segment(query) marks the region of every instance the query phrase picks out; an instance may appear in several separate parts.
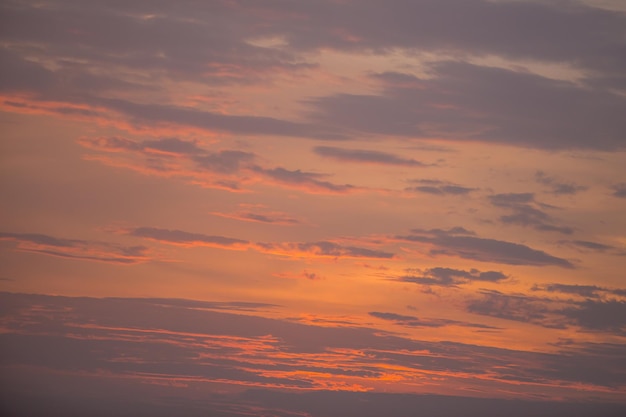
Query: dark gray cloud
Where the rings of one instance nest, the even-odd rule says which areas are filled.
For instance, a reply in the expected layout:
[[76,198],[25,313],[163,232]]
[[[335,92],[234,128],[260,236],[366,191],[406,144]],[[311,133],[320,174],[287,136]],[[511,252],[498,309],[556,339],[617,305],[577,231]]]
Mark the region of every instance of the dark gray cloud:
[[[353,2],[318,1],[313,7],[305,2],[272,2],[261,5],[242,2],[202,4],[185,0],[176,10],[163,3],[130,2],[113,6],[96,2],[88,7],[68,0],[47,2],[44,8],[37,2],[3,2],[0,17],[4,53],[1,89],[28,94],[30,98],[92,106],[123,114],[134,123],[153,124],[167,123],[248,135],[273,135],[327,139],[347,138],[346,127],[356,134],[390,134],[412,137],[438,137],[459,140],[475,140],[549,149],[581,148],[602,149],[623,148],[625,98],[612,91],[623,89],[626,45],[624,41],[625,13],[589,7],[575,2],[559,4],[454,0],[409,2],[405,0]],[[457,62],[439,63],[432,68],[432,78],[419,79],[409,74],[389,73],[373,75],[383,86],[382,95],[337,95],[310,100],[314,123],[280,120],[269,117],[223,114],[164,103],[139,103],[112,97],[104,92],[162,88],[163,80],[186,81],[210,85],[267,81],[275,74],[293,73],[313,67],[302,54],[319,49],[384,54],[400,48],[415,52],[426,51],[461,59],[494,55],[506,58],[562,63],[586,69],[590,80],[579,83],[552,80],[524,72],[484,67]],[[49,111],[98,115],[96,110],[64,106]],[[267,47],[253,40],[279,38],[283,46]],[[567,184],[556,191],[566,193],[574,191]],[[136,76],[149,68],[150,77]]]
[[435,195],[465,195],[477,189],[468,187],[467,187],[445,181],[428,179],[416,179],[409,182],[420,185],[417,185],[405,188],[405,191],[425,193]]
[[420,167],[427,166],[423,163],[414,159],[400,157],[390,153],[377,151],[357,149],[349,149],[325,146],[319,146],[314,148],[314,152],[319,155],[337,160],[343,162],[372,163],[385,165],[408,166]]
[[149,227],[139,227],[127,230],[127,233],[132,236],[151,239],[162,242],[181,245],[205,245],[223,247],[237,247],[243,245],[247,245],[249,241],[221,236],[208,235],[197,233],[192,233],[183,231]]
[[621,290],[613,291],[593,286],[584,286],[553,284],[543,286],[536,286],[532,289],[579,295],[587,298],[583,301],[566,300],[533,296],[522,294],[505,294],[495,291],[484,290],[481,297],[472,299],[467,304],[467,310],[472,313],[516,321],[532,323],[549,328],[559,328],[563,329],[572,326],[576,326],[586,331],[613,333],[619,335],[626,335],[626,301],[614,299],[604,300],[597,298],[599,292],[608,293],[621,293]]
[[578,185],[570,182],[563,182],[554,177],[548,176],[545,172],[541,171],[537,171],[535,175],[535,180],[539,183],[549,188],[551,193],[555,195],[572,195],[587,189],[587,187]]
[[394,257],[394,253],[353,246],[345,246],[329,241],[319,241],[317,242],[289,243],[258,243],[257,245],[261,251],[267,251],[270,253],[282,254],[292,256],[307,256],[312,255],[317,256],[343,258],[362,258],[385,259],[390,259]]
[[109,297],[108,299],[113,301],[124,302],[130,301],[131,302],[152,304],[157,306],[170,307],[176,307],[190,309],[228,310],[239,311],[254,311],[274,308],[279,306],[275,304],[251,302],[234,301],[230,302],[224,302],[206,301],[185,299],[169,298],[129,298]]
[[529,296],[522,294],[504,294],[500,292],[483,290],[480,298],[471,299],[467,305],[467,310],[472,313],[503,319],[536,324],[548,328],[566,328],[567,324],[562,318],[555,315],[559,305],[554,301],[550,299]]
[[259,167],[255,167],[254,171],[272,180],[281,184],[309,190],[315,192],[345,193],[358,189],[354,186],[349,184],[335,184],[321,179],[329,176],[326,174],[314,173],[297,170],[290,170],[280,167],[269,169]]
[[315,256],[341,258],[363,258],[390,259],[394,257],[393,253],[354,246],[345,246],[329,241],[305,242],[284,242],[274,243],[252,242],[245,240],[221,236],[193,233],[180,230],[174,230],[150,227],[140,227],[125,230],[128,235],[157,241],[162,243],[186,246],[205,246],[229,249],[249,249],[280,256],[299,257],[306,257]]
[[232,190],[240,190],[243,176],[253,173],[261,176],[261,179],[269,179],[274,183],[311,192],[342,193],[353,191],[360,188],[347,184],[336,184],[323,180],[329,174],[306,172],[299,170],[289,170],[281,167],[267,168],[252,164],[257,157],[254,153],[237,150],[229,150],[211,151],[199,147],[196,142],[181,140],[177,138],[168,138],[153,140],[135,141],[121,137],[98,137],[96,138],[81,138],[78,142],[85,147],[99,151],[114,152],[124,151],[138,153],[145,158],[145,166],[152,171],[176,173],[182,177],[187,177],[192,173],[185,167],[168,165],[163,163],[160,159],[170,159],[175,156],[180,157],[189,162],[195,171],[194,175],[199,175],[198,181],[206,183],[207,179],[202,176],[202,172],[207,171],[223,175],[232,175],[239,174],[240,178],[230,177],[213,179],[208,184],[220,188]]
[[611,187],[613,191],[612,195],[619,198],[626,198],[626,183],[619,183]]
[[153,161],[157,158],[166,158],[172,156],[184,157],[193,162],[196,168],[226,174],[233,173],[250,164],[255,158],[255,154],[236,150],[223,150],[214,152],[201,148],[195,141],[187,141],[176,138],[166,138],[154,140],[135,141],[121,137],[99,137],[95,138],[81,138],[77,141],[82,145],[91,149],[112,152],[138,152]]
[[622,300],[594,300],[588,299],[573,307],[567,308],[559,312],[574,324],[588,330],[614,332],[619,334],[626,335],[626,301]]
[[394,322],[396,324],[408,327],[432,327],[436,328],[448,326],[456,326],[485,329],[496,329],[495,327],[484,325],[445,319],[421,319],[414,316],[410,316],[387,312],[367,312],[371,316],[383,320]]
[[[178,9],[174,9],[165,4],[150,4],[138,1],[114,5],[95,2],[86,7],[73,1],[51,1],[41,8],[35,3],[6,1],[3,5],[0,21],[3,28],[2,39],[13,48],[25,53],[36,53],[55,60],[63,72],[76,67],[76,62],[89,63],[79,68],[85,73],[94,72],[98,66],[114,71],[120,67],[139,69],[151,68],[154,73],[173,79],[189,79],[211,84],[248,83],[263,80],[276,71],[305,69],[311,67],[290,52],[250,45],[245,40],[253,26],[250,18],[223,4],[202,5],[190,2]],[[32,43],[46,45],[40,52],[27,47]],[[116,27],[116,32],[112,33],[110,27]]]
[[440,267],[436,267],[423,270],[416,269],[407,269],[408,275],[401,276],[393,279],[402,282],[408,282],[425,285],[446,286],[454,287],[474,281],[491,282],[499,282],[507,279],[508,276],[498,271],[480,271],[476,269],[472,269],[468,271],[450,268]]
[[573,264],[565,259],[559,258],[521,244],[493,239],[477,237],[463,228],[458,227],[447,230],[435,229],[428,230],[413,229],[412,234],[403,236],[395,236],[399,240],[426,244],[432,247],[429,252],[432,255],[449,255],[484,262],[501,263],[515,265],[558,266],[566,268],[574,268]]
[[564,234],[573,234],[573,229],[569,227],[555,225],[554,219],[548,214],[538,207],[552,207],[536,202],[533,193],[508,193],[506,194],[495,194],[488,197],[492,205],[509,210],[511,214],[499,217],[501,221],[506,224],[513,224],[531,228],[540,231],[558,232]]
[[270,117],[222,114],[193,108],[173,105],[135,103],[127,100],[103,98],[87,97],[84,102],[91,105],[100,106],[117,112],[131,119],[134,123],[152,125],[167,124],[167,123],[204,129],[211,131],[221,131],[234,134],[283,136],[325,139],[343,139],[347,138],[335,129],[330,130],[320,124],[316,124],[293,122]]
[[257,222],[259,223],[283,225],[297,225],[302,223],[301,221],[285,213],[269,212],[243,211],[239,211],[237,212],[230,213],[212,212],[211,214],[222,217],[245,221]]
[[[115,380],[114,390],[136,398],[138,387],[155,386],[147,383],[185,382],[184,393],[192,387],[200,389],[216,380],[227,381],[236,386],[251,384],[262,387],[323,389],[328,378],[316,379],[314,375],[329,375],[335,378],[379,378],[399,371],[403,378],[422,380],[425,371],[436,372],[444,381],[456,382],[457,374],[466,388],[468,374],[479,388],[494,390],[509,387],[511,383],[540,383],[544,394],[580,398],[579,383],[586,384],[590,397],[601,394],[618,396],[625,380],[619,364],[623,362],[623,344],[601,344],[564,347],[550,353],[521,351],[459,343],[422,341],[393,335],[374,328],[320,326],[258,316],[254,312],[271,306],[234,302],[218,303],[181,300],[72,297],[0,293],[0,313],[3,324],[1,365],[3,378],[11,377],[13,384],[7,385],[20,392],[57,394],[64,388],[71,394],[73,410],[80,402],[95,397],[84,390],[86,386],[93,388],[106,381]],[[408,326],[474,325],[470,323],[449,321],[437,322],[391,313],[372,312],[370,316]],[[163,395],[175,397],[179,406],[187,396],[173,386],[161,387],[158,404],[163,405]],[[236,313],[242,305],[248,314],[236,314],[218,310],[234,308]],[[26,390],[28,380],[46,389]],[[293,406],[301,411],[307,408],[297,401]],[[31,369],[36,369],[37,378],[27,375]],[[327,354],[333,354],[333,364],[327,362]],[[349,404],[347,410],[354,410],[354,404]],[[77,378],[72,385],[69,377]]]
[[113,243],[89,240],[60,238],[44,234],[30,233],[22,233],[0,232],[0,240],[7,240],[17,242],[17,250],[59,257],[83,260],[106,262],[122,264],[133,264],[149,260],[148,248],[144,246],[125,246]]
[[415,138],[432,137],[461,141],[469,140],[545,149],[619,149],[625,146],[622,134],[626,125],[621,115],[626,112],[626,99],[610,92],[591,90],[569,82],[552,80],[536,75],[498,68],[487,67],[458,62],[447,62],[433,65],[431,78],[418,78],[410,74],[385,73],[372,76],[381,84],[382,92],[378,95],[337,94],[309,100],[312,118],[322,123],[340,126],[365,134],[384,134]]
[[591,250],[600,252],[604,252],[608,250],[615,249],[615,247],[601,243],[589,241],[579,240],[568,241],[560,241],[559,243],[571,245],[579,248]]
[[595,299],[600,298],[605,298],[609,296],[626,297],[626,289],[612,289],[595,285],[562,284],[558,283],[550,283],[552,284],[536,285],[532,287],[532,291],[543,291],[557,293],[577,295],[582,297]]

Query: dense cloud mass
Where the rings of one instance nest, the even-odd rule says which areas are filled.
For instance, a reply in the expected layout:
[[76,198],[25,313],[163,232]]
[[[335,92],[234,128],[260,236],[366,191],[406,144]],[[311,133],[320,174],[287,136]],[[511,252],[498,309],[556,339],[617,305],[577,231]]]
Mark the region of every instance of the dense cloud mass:
[[626,253],[626,6],[621,0],[265,0],[157,1],[7,0],[0,2],[0,324],[0,414],[14,416],[278,416],[282,417],[383,416],[549,416],[626,415],[626,290],[623,285]]
[[515,265],[558,266],[566,268],[574,268],[573,264],[566,260],[548,254],[521,244],[493,239],[477,237],[463,228],[456,228],[445,230],[436,229],[430,230],[414,229],[410,235],[396,236],[399,240],[426,244],[432,248],[428,251],[433,255],[442,255],[457,256],[462,258],[485,262],[501,263]]

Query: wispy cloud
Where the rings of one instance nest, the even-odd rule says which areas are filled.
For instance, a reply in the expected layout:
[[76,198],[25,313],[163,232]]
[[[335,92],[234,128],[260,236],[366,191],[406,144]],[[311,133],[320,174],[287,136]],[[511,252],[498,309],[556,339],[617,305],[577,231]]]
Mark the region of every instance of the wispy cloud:
[[123,264],[133,264],[147,261],[151,259],[147,246],[124,246],[114,243],[76,239],[60,238],[48,235],[35,233],[22,233],[0,232],[0,240],[7,240],[17,242],[17,250],[28,252],[38,253],[52,256],[82,260],[96,261]]
[[277,225],[283,225],[290,226],[302,224],[302,221],[286,213],[273,211],[269,211],[256,209],[257,210],[244,210],[233,212],[211,212],[210,214],[217,216],[236,220],[259,223]]
[[611,295],[621,297],[626,297],[626,289],[611,289],[595,285],[564,284],[560,283],[550,283],[552,284],[534,285],[532,288],[533,291],[543,291],[553,293],[569,294],[587,298],[602,298]]
[[436,328],[450,326],[455,326],[475,328],[486,329],[496,329],[495,327],[484,325],[445,319],[423,319],[413,316],[403,315],[387,312],[369,312],[368,314],[373,317],[383,320],[390,321],[402,326],[411,327],[432,327]]
[[586,296],[584,301],[539,297],[522,294],[505,294],[495,291],[484,290],[481,297],[472,299],[467,303],[468,312],[509,320],[533,323],[548,328],[558,328],[562,329],[574,326],[578,327],[586,331],[614,333],[618,335],[626,335],[626,300],[620,299],[600,300],[594,294],[604,290],[590,286],[559,286],[559,284],[551,284],[544,287],[535,287],[535,289],[542,289],[548,292],[556,292]]
[[411,183],[418,184],[410,187],[405,188],[405,191],[424,193],[434,195],[466,195],[471,192],[476,190],[476,188],[467,187],[457,184],[440,180],[426,179],[417,179],[415,180],[410,180]]
[[554,219],[544,211],[538,207],[550,207],[536,202],[533,193],[508,193],[504,194],[495,194],[488,197],[492,205],[509,210],[512,214],[501,216],[500,219],[504,224],[513,224],[532,228],[539,231],[556,232],[564,234],[572,234],[574,230],[569,227],[556,225]]
[[298,170],[289,170],[281,167],[269,169],[259,167],[255,167],[254,171],[260,174],[272,182],[304,190],[315,193],[346,193],[360,189],[350,184],[336,184],[323,180],[329,175],[325,174],[315,173]]
[[535,173],[535,181],[549,188],[551,193],[555,195],[571,195],[576,194],[587,189],[587,187],[583,186],[570,182],[564,182],[560,181],[556,178],[548,175],[544,172],[540,170]]
[[626,183],[620,183],[613,185],[611,188],[613,192],[612,195],[619,198],[626,198]]
[[174,230],[149,227],[140,227],[123,230],[128,235],[154,240],[161,243],[191,247],[203,246],[234,250],[253,250],[263,253],[280,256],[300,258],[354,258],[377,259],[390,259],[394,257],[393,253],[355,246],[346,246],[330,241],[302,242],[280,242],[276,243],[252,242],[245,240],[221,236],[211,235]]
[[477,261],[516,265],[557,266],[568,268],[574,268],[573,264],[567,260],[553,256],[543,251],[534,249],[522,244],[487,238],[476,237],[474,233],[462,228],[458,227],[447,230],[435,229],[428,230],[420,229],[413,229],[411,235],[402,235],[394,237],[401,241],[412,242],[425,245],[430,247],[429,254],[435,256],[442,255],[455,256],[466,259],[471,259]]
[[366,163],[397,166],[418,167],[426,166],[426,164],[411,158],[404,158],[390,153],[378,151],[358,149],[350,149],[325,146],[319,146],[314,148],[314,152],[321,156],[344,162]]
[[480,271],[476,269],[464,270],[442,267],[436,267],[422,270],[418,269],[406,269],[407,275],[392,278],[393,280],[418,284],[448,287],[454,287],[472,282],[500,282],[508,279],[508,276],[501,272],[497,271]]
[[80,138],[78,143],[90,149],[114,154],[123,152],[141,157],[140,161],[132,160],[126,162],[122,160],[97,157],[90,157],[111,165],[120,166],[151,175],[180,178],[209,187],[234,191],[240,191],[244,185],[259,182],[269,183],[313,193],[345,193],[361,189],[350,184],[335,184],[325,180],[329,174],[307,172],[299,170],[289,170],[282,167],[266,168],[255,164],[256,154],[232,149],[213,151],[202,148],[196,141],[187,141],[176,138],[168,138],[153,140],[135,141],[121,137],[98,137],[96,138]]

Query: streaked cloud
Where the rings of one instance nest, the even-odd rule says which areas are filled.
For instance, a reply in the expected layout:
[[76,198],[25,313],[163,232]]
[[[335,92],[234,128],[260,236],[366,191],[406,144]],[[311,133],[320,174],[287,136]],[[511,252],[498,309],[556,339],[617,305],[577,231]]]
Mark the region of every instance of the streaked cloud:
[[419,179],[415,180],[410,180],[410,182],[417,185],[405,188],[405,191],[424,193],[434,195],[466,195],[477,189],[468,187],[467,187],[445,181],[429,179]]
[[571,195],[576,194],[587,189],[587,187],[583,186],[570,182],[565,182],[561,181],[554,177],[549,176],[543,171],[540,170],[535,173],[535,180],[539,183],[549,188],[551,193],[555,195]]
[[575,268],[569,260],[553,256],[543,251],[534,249],[522,244],[494,239],[477,237],[474,233],[458,227],[447,230],[437,229],[426,230],[422,229],[413,229],[410,235],[402,235],[396,236],[397,240],[422,244],[430,247],[429,254],[435,256],[445,255],[458,257],[477,261],[517,265],[552,266],[558,266],[566,268]]
[[417,269],[407,269],[407,275],[400,276],[393,279],[402,282],[406,282],[425,285],[429,285],[449,287],[454,287],[472,282],[498,282],[506,280],[508,276],[501,272],[497,271],[480,271],[476,269],[465,270],[443,267],[436,267],[423,270]]
[[619,198],[626,198],[626,183],[618,183],[620,184],[616,184],[611,187],[613,191],[612,195]]
[[532,323],[548,328],[564,329],[571,326],[576,326],[585,331],[596,332],[600,331],[613,333],[623,336],[626,332],[626,322],[624,312],[626,308],[626,300],[620,299],[610,299],[606,300],[596,299],[593,295],[600,290],[587,286],[569,286],[561,287],[557,286],[542,287],[547,291],[581,295],[592,294],[582,301],[540,297],[522,294],[505,294],[495,291],[484,291],[481,297],[470,300],[467,305],[467,310],[472,313],[495,317],[502,319]]
[[500,220],[505,224],[513,224],[532,228],[539,231],[556,232],[564,234],[571,234],[575,231],[570,227],[557,225],[554,218],[538,207],[552,208],[552,207],[536,202],[533,193],[507,193],[505,194],[495,194],[488,197],[492,205],[510,210],[512,214],[500,216]]
[[162,243],[190,247],[203,246],[235,250],[253,250],[263,253],[281,256],[301,258],[317,257],[328,258],[355,258],[378,259],[390,259],[394,257],[394,253],[354,246],[346,246],[330,241],[302,242],[281,242],[275,243],[251,242],[246,240],[216,235],[208,235],[183,231],[148,227],[139,227],[124,230],[123,232],[131,236],[149,239]]
[[344,162],[366,163],[397,166],[418,167],[426,166],[426,164],[411,158],[404,158],[390,153],[378,151],[358,149],[350,149],[325,146],[318,146],[313,149],[315,153],[321,156]]
[[140,245],[136,246],[125,246],[114,243],[76,239],[60,238],[44,234],[32,233],[22,233],[0,232],[0,240],[5,240],[12,241],[17,243],[17,250],[65,258],[123,264],[133,264],[147,261],[151,259],[148,248]]
[[497,329],[491,326],[444,319],[423,319],[413,316],[402,315],[394,313],[384,312],[369,312],[368,314],[373,317],[383,320],[390,321],[402,326],[411,327],[436,327],[455,326],[476,328],[485,329]]

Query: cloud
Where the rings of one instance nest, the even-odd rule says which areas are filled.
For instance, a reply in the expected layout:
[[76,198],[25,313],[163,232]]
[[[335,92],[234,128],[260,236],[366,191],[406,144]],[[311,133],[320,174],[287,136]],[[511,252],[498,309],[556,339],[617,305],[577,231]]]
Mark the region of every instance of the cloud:
[[612,195],[619,198],[626,198],[626,183],[620,183],[612,186],[613,193]]
[[65,258],[123,264],[134,264],[150,260],[148,248],[144,246],[124,246],[117,244],[105,242],[74,239],[60,238],[44,234],[30,233],[22,233],[0,232],[0,240],[5,240],[17,242],[17,250]]
[[605,300],[595,299],[597,292],[605,290],[591,286],[572,286],[553,284],[543,287],[535,287],[534,290],[543,289],[550,292],[558,292],[588,297],[583,301],[563,300],[537,297],[521,294],[505,294],[494,291],[483,291],[480,298],[471,299],[467,304],[467,310],[472,313],[516,321],[532,323],[548,328],[564,329],[572,326],[576,326],[586,331],[613,333],[619,335],[626,335],[626,301],[617,299]]
[[[396,386],[409,389],[417,383],[430,392],[445,384],[446,404],[456,395],[466,396],[468,389],[493,392],[521,385],[536,393],[544,403],[549,398],[581,398],[580,385],[584,384],[583,398],[619,399],[625,381],[621,366],[623,346],[609,343],[567,347],[547,353],[506,349],[472,344],[428,341],[403,337],[367,327],[302,324],[288,320],[262,317],[258,314],[270,306],[244,303],[160,299],[66,297],[29,294],[0,293],[1,317],[5,326],[2,338],[4,375],[13,377],[11,387],[19,393],[18,385],[30,382],[48,389],[24,390],[29,393],[56,394],[58,398],[71,398],[67,405],[76,411],[77,399],[94,398],[93,393],[105,392],[109,404],[112,392],[94,388],[113,380],[114,393],[119,393],[136,403],[137,396],[164,406],[164,392],[176,396],[178,391],[170,386],[178,383],[187,394],[191,388],[202,390],[223,382],[242,389],[249,388],[315,390],[315,395],[333,395],[336,399],[323,404],[334,411],[341,391],[365,391],[391,378]],[[371,312],[369,316],[403,325],[420,327],[475,326],[471,323],[442,320],[425,320],[393,313]],[[167,391],[157,390],[154,397],[146,397],[144,390],[156,383],[168,384]],[[281,407],[288,406],[279,394],[264,391],[260,398],[276,398]],[[293,407],[301,411],[308,408],[299,396]],[[330,413],[319,411],[311,415],[346,415],[344,409]],[[351,410],[363,401],[352,398],[347,409]],[[249,392],[242,397],[246,405],[255,394]],[[200,400],[206,406],[215,398],[211,395]],[[399,409],[412,414],[416,408],[407,409],[404,401]],[[225,404],[242,404],[230,398]],[[378,400],[367,404],[366,410],[377,404]],[[407,393],[398,398],[417,398]],[[375,392],[373,399],[387,394]],[[58,397],[65,388],[68,396]],[[368,415],[380,415],[380,409]],[[183,397],[193,404],[193,397]],[[271,401],[260,403],[273,407]]]
[[220,236],[208,235],[197,233],[192,233],[179,230],[175,230],[147,227],[140,227],[126,230],[126,233],[131,236],[145,238],[165,243],[184,246],[205,246],[239,250],[247,248],[250,242],[244,240]]
[[569,234],[573,233],[573,229],[569,227],[559,226],[555,225],[551,216],[538,208],[547,206],[536,202],[532,193],[509,193],[505,194],[497,194],[489,196],[491,204],[497,207],[504,208],[513,212],[508,215],[501,216],[500,219],[503,223],[519,225],[526,227],[531,227],[536,230],[541,231],[558,232],[564,234]]
[[245,181],[244,171],[251,167],[256,155],[252,153],[235,150],[226,150],[212,151],[202,148],[194,141],[187,141],[176,138],[165,138],[154,140],[135,141],[123,137],[113,136],[114,137],[79,138],[78,143],[89,149],[114,155],[110,157],[97,155],[87,155],[88,159],[98,160],[108,165],[119,166],[145,174],[169,177],[176,177],[208,187],[235,191],[239,191]]
[[554,293],[570,294],[588,298],[602,298],[611,295],[621,297],[626,296],[626,290],[620,289],[611,289],[594,285],[563,284],[557,283],[550,283],[552,284],[534,285],[531,289],[534,291],[544,291]]
[[606,301],[589,299],[580,303],[576,306],[567,308],[560,312],[573,323],[587,330],[615,332],[619,334],[626,335],[626,301],[620,300],[610,300]]
[[573,264],[565,259],[559,258],[521,244],[474,236],[473,233],[458,227],[447,230],[435,229],[428,230],[413,229],[412,234],[403,236],[396,236],[397,240],[424,244],[431,247],[429,253],[434,256],[441,255],[456,256],[461,258],[484,262],[488,262],[515,265],[556,266],[567,268],[574,268]]
[[467,304],[467,311],[471,313],[494,317],[502,319],[536,324],[544,327],[561,329],[567,327],[567,323],[563,319],[557,315],[559,304],[554,300],[528,296],[523,294],[505,294],[495,291],[491,291],[483,290],[480,298],[471,299]]
[[[538,75],[459,62],[443,62],[432,65],[430,78],[419,78],[413,75],[388,72],[371,76],[381,85],[381,93],[365,95],[341,93],[308,100],[311,118],[325,124],[330,124],[364,134],[390,135],[412,138],[437,138],[459,142],[472,141],[542,149],[592,149],[601,150],[622,149],[625,145],[621,132],[626,128],[626,122],[618,116],[626,112],[626,99],[607,91],[588,89],[572,82],[552,80]],[[598,112],[597,108],[605,108],[607,112]]]
[[240,239],[175,230],[147,227],[140,227],[123,230],[127,235],[154,240],[162,243],[188,247],[203,246],[235,250],[253,250],[263,253],[281,256],[301,258],[317,257],[326,258],[354,258],[377,259],[390,259],[394,257],[392,253],[354,246],[345,246],[329,241],[307,242],[286,242],[274,243],[252,242]]
[[162,307],[175,307],[184,309],[215,310],[242,311],[256,311],[281,307],[275,304],[237,301],[221,302],[196,300],[173,298],[131,298],[109,297],[108,300],[123,302],[128,302],[145,303]]
[[473,268],[469,271],[442,267],[436,267],[423,270],[408,269],[407,271],[411,275],[406,275],[395,278],[394,280],[402,282],[407,282],[425,285],[445,286],[454,287],[476,281],[489,282],[499,282],[507,279],[509,276],[497,271],[486,271],[482,272]]
[[604,252],[611,249],[615,249],[615,247],[608,245],[596,242],[579,240],[575,240],[571,241],[561,241],[558,243],[568,244],[577,247],[581,248],[600,252]]
[[600,253],[617,256],[626,256],[626,249],[603,243],[593,241],[581,240],[561,240],[557,243],[574,248],[579,251],[585,253],[593,252]]
[[555,195],[572,195],[587,189],[587,187],[574,184],[575,183],[562,182],[553,177],[549,176],[543,171],[540,170],[536,172],[535,177],[535,181],[549,188],[551,193]]
[[[326,278],[318,273],[314,272],[310,272],[306,270],[296,274],[292,273],[277,273],[273,275],[281,278],[298,279],[304,279],[314,281],[325,279]],[[329,321],[320,319],[320,320],[315,322]]]
[[[405,137],[481,141],[547,149],[623,149],[625,99],[614,91],[624,90],[624,14],[577,3],[553,5],[540,2],[495,2],[480,0],[448,0],[411,3],[401,0],[338,3],[328,0],[309,8],[300,3],[253,5],[241,2],[206,5],[185,1],[178,10],[163,4],[134,3],[113,9],[101,3],[78,9],[70,0],[53,2],[45,9],[35,2],[3,5],[0,20],[5,45],[1,88],[6,92],[48,106],[58,103],[56,111],[110,119],[112,113],[122,114],[129,123],[150,127],[172,125],[240,135],[263,135],[343,140],[352,134],[391,134]],[[153,91],[170,98],[172,83],[184,82],[195,87],[217,87],[235,84],[267,83],[279,76],[299,76],[317,67],[312,53],[323,50],[384,56],[392,50],[411,55],[424,52],[441,61],[431,67],[431,77],[420,79],[411,74],[392,72],[371,75],[382,88],[381,95],[338,94],[307,100],[312,109],[309,120],[293,121],[264,116],[233,114],[181,105],[179,100],[149,102],[128,98],[128,91]],[[566,64],[589,77],[579,82],[554,80],[525,72],[440,60],[452,57],[463,60],[494,55],[505,60]],[[262,39],[281,39],[279,45],[263,45]],[[113,37],[109,28],[118,28]]]
[[359,188],[348,184],[335,184],[323,179],[329,175],[298,170],[289,170],[281,167],[267,168],[253,164],[256,154],[237,150],[226,150],[212,151],[199,147],[197,143],[176,138],[169,138],[154,140],[135,141],[121,137],[99,137],[95,138],[80,138],[77,142],[90,149],[112,153],[126,152],[139,155],[145,159],[140,164],[133,161],[124,163],[117,160],[103,159],[91,155],[91,159],[99,159],[110,165],[120,165],[144,173],[171,177],[176,176],[208,187],[236,191],[240,191],[244,183],[267,181],[283,186],[313,193],[345,193],[359,190]]
[[425,193],[435,195],[466,195],[471,192],[476,190],[476,188],[465,187],[457,184],[438,180],[426,179],[410,180],[410,183],[422,184],[405,188],[405,191]]
[[448,326],[456,326],[486,329],[497,329],[494,327],[484,325],[445,319],[420,319],[414,316],[401,315],[387,312],[369,312],[368,314],[373,317],[383,320],[394,322],[396,324],[408,327],[432,327],[436,328]]
[[217,216],[243,221],[261,223],[267,224],[284,225],[290,226],[302,224],[301,221],[285,213],[280,212],[238,211],[233,213],[211,212],[210,214]]
[[322,180],[327,174],[314,173],[310,172],[306,172],[299,170],[290,170],[280,167],[269,169],[257,167],[253,170],[276,183],[281,184],[315,193],[345,193],[357,190],[357,187],[349,184],[336,184]]
[[325,146],[319,146],[314,148],[314,152],[318,155],[336,160],[342,162],[370,163],[375,164],[398,166],[419,167],[427,166],[425,164],[414,159],[403,158],[390,153],[370,150],[354,149],[349,149]]
[[388,259],[392,259],[394,255],[393,253],[354,246],[345,246],[329,241],[320,241],[316,242],[292,243],[257,243],[258,250],[264,253],[268,253],[283,256],[308,258],[309,257],[340,258]]

